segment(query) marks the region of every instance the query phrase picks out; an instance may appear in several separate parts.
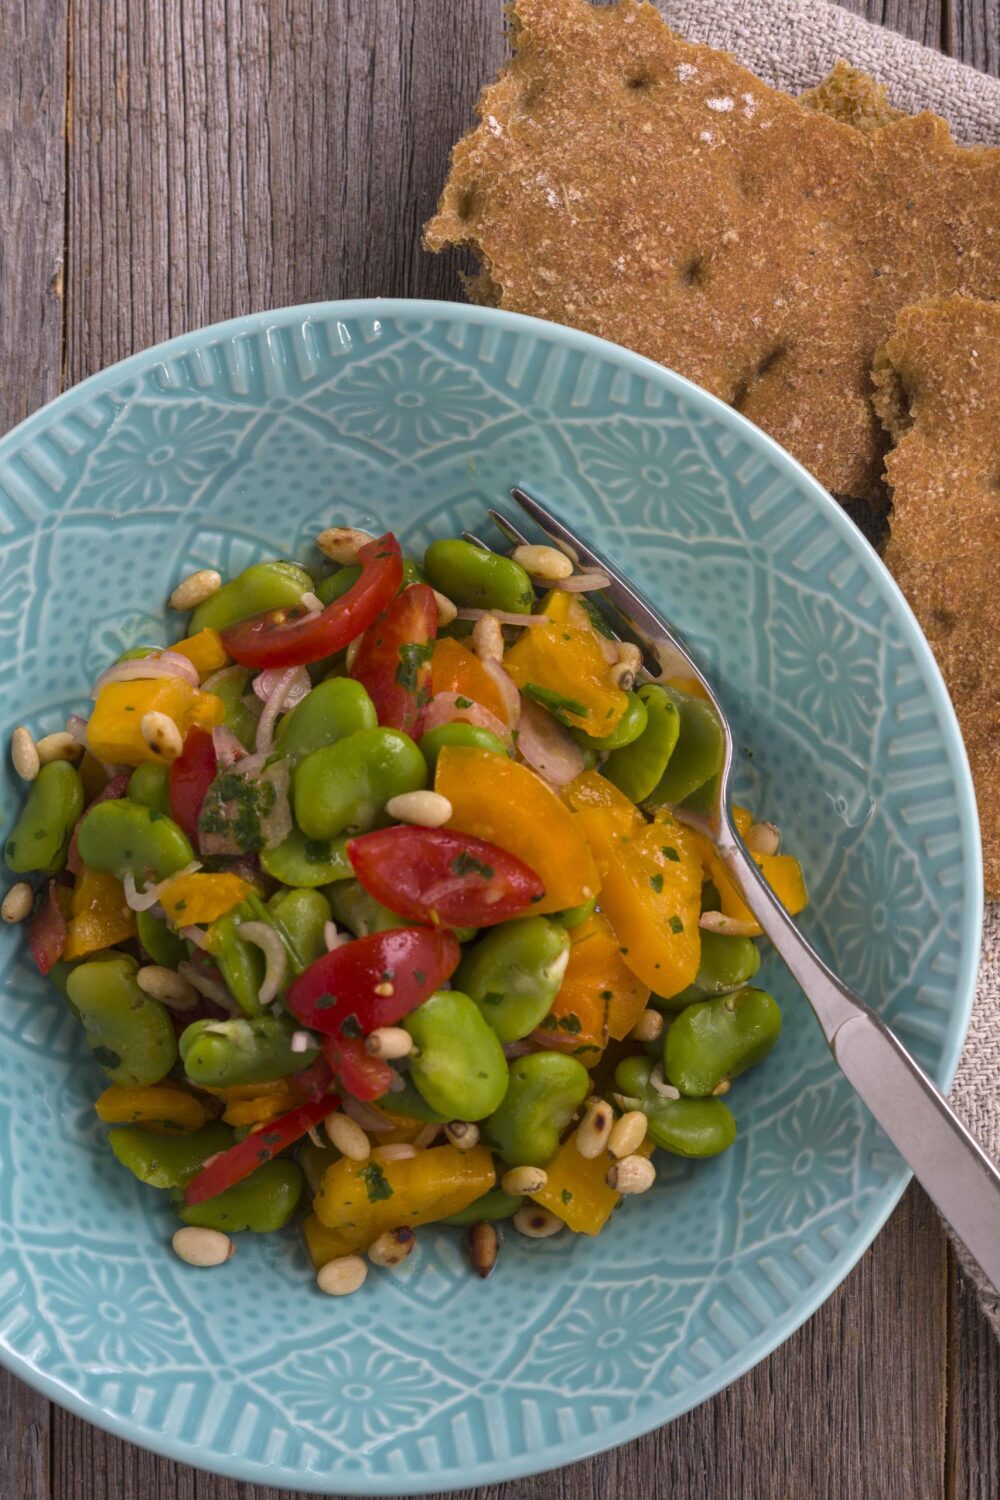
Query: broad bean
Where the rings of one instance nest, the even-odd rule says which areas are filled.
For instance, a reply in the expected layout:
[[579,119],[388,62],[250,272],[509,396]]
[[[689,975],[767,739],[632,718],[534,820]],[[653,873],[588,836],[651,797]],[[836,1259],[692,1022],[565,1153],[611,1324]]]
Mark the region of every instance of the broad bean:
[[441,1223],[454,1226],[466,1226],[481,1222],[493,1222],[511,1218],[525,1203],[525,1197],[508,1194],[501,1188],[497,1187],[489,1190],[464,1209],[439,1221]]
[[569,957],[570,939],[565,927],[541,915],[506,922],[492,929],[464,954],[454,980],[456,986],[473,1000],[501,1042],[510,1042],[524,1038],[537,1028],[549,1011],[563,980]]
[[258,920],[258,915],[246,900],[210,924],[206,941],[208,952],[217,964],[222,980],[234,999],[246,1016],[255,1017],[262,1013],[259,993],[266,971],[266,960],[260,947],[241,937],[239,932],[240,922]]
[[641,1108],[647,1116],[649,1136],[655,1144],[674,1154],[697,1158],[714,1156],[729,1148],[736,1136],[736,1121],[722,1098],[664,1098],[649,1083],[654,1063],[647,1057],[628,1057],[618,1064],[615,1075],[616,1084],[622,1094],[637,1101],[633,1107]]
[[222,701],[225,709],[223,723],[249,752],[254,750],[259,713],[250,708],[243,700],[253,692],[249,685],[251,674],[249,669],[234,665],[214,674],[212,679],[211,692]]
[[638,803],[650,796],[658,786],[662,779],[677,745],[681,719],[676,704],[668,690],[650,683],[640,689],[637,696],[647,710],[646,726],[635,740],[611,753],[603,768],[603,774],[633,802]]
[[427,763],[431,782],[433,779],[439,754],[445,746],[469,747],[504,755],[508,753],[500,739],[489,731],[481,727],[460,721],[454,721],[429,731],[421,738],[419,747]]
[[175,1032],[168,1010],[159,1002],[146,995],[136,982],[137,961],[128,954],[116,953],[111,956],[81,963],[69,975],[66,982],[67,997],[82,1023],[93,1057],[115,1083],[141,1086],[155,1084],[167,1074],[177,1059]]
[[165,920],[155,916],[149,911],[140,911],[135,914],[137,933],[140,944],[155,964],[174,969],[189,956],[185,941],[169,928]]
[[57,872],[64,865],[69,842],[84,805],[83,785],[77,769],[67,761],[52,761],[42,767],[30,785],[27,800],[5,844],[5,862],[10,870],[20,874],[39,871],[49,874]]
[[360,564],[351,564],[336,569],[319,581],[314,591],[324,606],[328,605],[348,591],[361,577],[362,569]]
[[777,1042],[781,1028],[781,1013],[774,999],[766,991],[746,987],[737,993],[691,1004],[671,1023],[664,1040],[664,1073],[669,1082],[685,1095],[696,1098],[710,1096],[720,1083],[736,1077],[765,1058]]
[[303,1139],[295,1153],[295,1159],[303,1171],[310,1194],[314,1196],[320,1191],[327,1169],[340,1159],[340,1153],[325,1136],[325,1132],[320,1131],[321,1144],[318,1144],[308,1136]]
[[597,897],[593,896],[578,905],[552,914],[552,920],[557,922],[567,930],[571,931],[580,926],[592,916],[596,908]]
[[378,721],[375,708],[365,688],[348,677],[336,677],[319,683],[280,722],[275,737],[275,750],[287,757],[298,758],[362,730],[377,728]]
[[384,808],[387,801],[398,794],[424,788],[427,782],[427,765],[416,744],[403,732],[387,728],[361,730],[309,754],[296,766],[293,776],[294,807],[297,824],[310,839],[334,839],[338,834],[365,832],[385,822]]
[[584,751],[615,751],[634,743],[644,733],[648,722],[648,710],[646,701],[640,693],[630,692],[627,695],[628,703],[624,714],[613,731],[606,736],[594,737],[577,728],[570,729],[571,735]]
[[391,911],[380,903],[364,889],[356,879],[349,879],[330,886],[325,892],[335,921],[359,937],[412,925],[407,919]]
[[289,886],[313,888],[347,880],[353,876],[353,869],[346,853],[347,835],[330,840],[309,838],[296,826],[283,842],[272,848],[259,851],[260,864],[267,874]]
[[530,613],[534,603],[533,587],[526,571],[513,560],[475,546],[465,540],[452,538],[433,542],[426,550],[423,568],[430,583],[459,606],[499,610],[505,612]]
[[674,750],[655,788],[644,796],[651,806],[675,805],[710,787],[721,767],[724,753],[723,731],[715,711],[709,703],[675,689],[666,689],[679,714],[679,730]]
[[127,798],[162,815],[170,816],[171,812],[169,767],[149,761],[140,764],[132,772],[127,785]]
[[441,1113],[430,1106],[406,1075],[402,1075],[405,1081],[402,1089],[394,1090],[381,1101],[391,1113],[427,1123],[436,1123],[445,1124],[455,1116],[448,1113]]
[[484,1132],[490,1142],[508,1164],[543,1166],[557,1150],[562,1133],[585,1098],[589,1087],[589,1073],[575,1057],[545,1050],[517,1059],[510,1066],[510,1079],[504,1100],[487,1122]]
[[304,1180],[300,1167],[290,1159],[280,1158],[265,1163],[240,1182],[215,1196],[193,1206],[180,1207],[179,1216],[186,1224],[215,1229],[228,1233],[241,1231],[270,1232],[283,1228],[294,1214],[302,1195]]
[[126,798],[106,801],[91,808],[83,818],[79,828],[78,845],[81,860],[90,868],[122,878],[127,872],[140,881],[150,877],[159,882],[194,861],[194,852],[185,834],[172,819]]
[[753,939],[703,931],[701,935],[701,956],[698,972],[693,983],[678,994],[668,999],[652,996],[653,1002],[662,1010],[681,1010],[694,1001],[732,992],[742,988],[755,976],[760,964],[760,953]]
[[179,1044],[180,1056],[186,1075],[194,1084],[211,1088],[231,1087],[269,1082],[300,1072],[315,1060],[318,1048],[311,1048],[304,1052],[292,1052],[291,1040],[296,1028],[294,1022],[282,1016],[259,1016],[252,1018],[235,1018],[218,1021],[199,1020],[188,1025],[182,1033]]
[[307,967],[326,951],[325,925],[331,918],[330,903],[318,889],[291,889],[278,891],[267,903],[268,909],[277,924],[287,936],[296,952],[298,963],[302,968]]
[[117,1159],[141,1181],[158,1189],[181,1188],[199,1171],[207,1157],[226,1149],[233,1141],[233,1131],[223,1123],[212,1123],[191,1134],[173,1137],[134,1127],[115,1128],[108,1133],[108,1142]]
[[[437,991],[406,1017],[404,1024],[417,1047],[410,1060],[410,1079],[431,1108],[449,1119],[480,1120],[495,1111],[506,1093],[509,1071],[499,1040],[472,1000],[459,990]],[[386,1102],[394,1109],[395,1095]]]
[[312,591],[313,585],[311,577],[303,568],[289,561],[278,560],[254,564],[220,588],[193,611],[189,627],[191,636],[208,626],[220,631],[242,619],[264,611],[297,605],[303,592]]

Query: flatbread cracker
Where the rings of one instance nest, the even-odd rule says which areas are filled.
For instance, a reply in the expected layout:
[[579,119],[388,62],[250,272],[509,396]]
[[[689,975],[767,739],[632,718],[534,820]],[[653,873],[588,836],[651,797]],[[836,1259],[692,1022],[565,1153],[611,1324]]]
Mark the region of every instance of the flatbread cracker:
[[903,309],[891,336],[877,354],[874,367],[875,405],[895,445],[886,458],[886,474],[894,498],[886,560],[907,597],[936,655],[959,717],[977,791],[982,832],[987,896],[1000,899],[1000,304],[955,295]]
[[828,115],[865,133],[869,133],[903,117],[905,113],[894,106],[888,100],[887,87],[843,60],[838,60],[830,74],[817,85],[796,96],[800,105]]
[[494,304],[587,329],[673,367],[728,401],[773,435],[835,493],[880,499],[884,440],[870,400],[873,350],[890,334],[898,309],[931,294],[957,290],[1000,297],[1000,152],[957,148],[944,122],[933,115],[894,118],[866,132],[805,105],[767,86],[723,53],[687,43],[670,31],[652,5],[629,0],[601,9],[579,0],[515,0],[515,57],[478,103],[481,123],[456,146],[438,212],[425,229],[428,248],[467,245],[483,265],[473,291]]

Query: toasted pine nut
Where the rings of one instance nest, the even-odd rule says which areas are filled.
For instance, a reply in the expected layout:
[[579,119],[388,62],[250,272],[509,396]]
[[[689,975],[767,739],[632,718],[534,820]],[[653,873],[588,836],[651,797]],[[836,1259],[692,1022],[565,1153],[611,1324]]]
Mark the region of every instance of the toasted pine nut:
[[573,574],[573,565],[569,558],[555,548],[547,545],[518,545],[511,554],[512,560],[519,564],[533,577],[548,582],[562,581]]
[[398,1142],[375,1146],[371,1153],[372,1159],[378,1162],[388,1162],[414,1159],[417,1154],[417,1148],[411,1144],[403,1142]]
[[613,1126],[608,1143],[608,1152],[618,1160],[632,1155],[637,1152],[645,1137],[647,1129],[647,1118],[642,1110],[628,1110]]
[[636,673],[632,666],[627,663],[619,661],[610,668],[609,677],[612,685],[623,691],[629,691],[634,685]]
[[467,1233],[467,1241],[471,1262],[476,1274],[485,1280],[495,1268],[499,1249],[499,1235],[493,1222],[482,1221],[469,1226]]
[[602,1098],[594,1098],[588,1104],[581,1122],[575,1134],[576,1149],[584,1159],[595,1159],[606,1149],[614,1123],[613,1113],[609,1104]]
[[13,732],[11,742],[11,758],[14,770],[23,780],[32,781],[37,777],[41,763],[37,747],[29,730],[24,725],[18,725]]
[[386,805],[386,811],[390,818],[412,825],[433,828],[441,827],[449,821],[453,814],[452,805],[448,798],[432,790],[419,790],[399,794],[389,799]]
[[731,1088],[731,1080],[728,1078],[724,1078],[713,1088],[712,1092],[713,1096],[720,1097],[727,1095]]
[[136,983],[148,995],[176,1011],[188,1011],[198,1004],[200,997],[197,990],[180,975],[168,967],[157,965],[147,965],[138,969],[135,976]]
[[369,1259],[372,1263],[382,1267],[390,1268],[400,1264],[412,1253],[416,1245],[415,1237],[412,1229],[404,1226],[383,1232],[369,1247],[367,1253]]
[[616,1162],[609,1170],[605,1179],[609,1187],[625,1195],[639,1194],[648,1190],[655,1181],[656,1173],[651,1161],[641,1155],[629,1155]]
[[707,911],[702,913],[699,919],[699,927],[703,930],[711,932],[734,936],[754,936],[759,935],[759,928],[755,921],[729,917],[718,911]]
[[403,1027],[385,1026],[372,1031],[365,1039],[365,1050],[370,1056],[391,1059],[406,1057],[413,1051],[413,1039]]
[[364,637],[363,633],[348,644],[345,651],[345,665],[348,673],[350,673],[359,652]]
[[344,1156],[352,1160],[363,1161],[369,1158],[371,1151],[369,1139],[360,1125],[343,1113],[334,1111],[327,1115],[324,1122],[325,1131],[331,1143]]
[[176,1255],[188,1265],[201,1268],[210,1268],[223,1264],[235,1254],[236,1246],[225,1233],[206,1227],[187,1226],[177,1230],[172,1237],[172,1247]]
[[641,1042],[648,1042],[655,1041],[662,1035],[664,1028],[664,1019],[661,1013],[653,1008],[647,1008],[640,1016],[630,1034],[632,1039]]
[[768,855],[773,855],[778,853],[780,846],[780,831],[774,823],[768,822],[755,823],[750,829],[746,839],[746,846],[751,852]]
[[361,547],[373,540],[372,535],[360,529],[345,527],[331,527],[323,530],[316,536],[316,545],[323,554],[331,560],[343,565],[348,565],[356,562]]
[[367,1263],[362,1256],[354,1254],[329,1260],[318,1271],[316,1279],[319,1290],[329,1295],[336,1296],[348,1295],[358,1290],[365,1281],[368,1271]]
[[564,1222],[546,1208],[536,1205],[525,1205],[514,1214],[512,1223],[519,1233],[530,1238],[547,1238],[557,1233],[564,1228]]
[[616,658],[618,663],[626,665],[632,669],[633,673],[638,673],[642,665],[642,653],[640,647],[631,642],[621,641],[616,644]]
[[163,760],[172,761],[179,757],[183,748],[183,741],[179,730],[173,720],[165,713],[155,710],[143,714],[140,724],[141,735],[148,748]]
[[185,577],[173,590],[168,601],[170,607],[179,611],[192,610],[216,593],[223,583],[219,571],[207,568],[198,570]]
[[4,923],[14,924],[24,921],[31,913],[34,896],[32,886],[27,881],[19,881],[8,889],[0,906],[0,917]]
[[478,1125],[473,1122],[454,1120],[445,1126],[445,1135],[450,1144],[460,1151],[467,1151],[478,1145],[480,1138],[480,1131]]
[[47,735],[37,742],[36,747],[41,765],[60,760],[75,762],[82,757],[84,747],[66,731],[58,731]]
[[503,1191],[513,1196],[531,1194],[539,1191],[545,1187],[548,1181],[547,1174],[543,1168],[532,1166],[517,1166],[507,1170],[500,1179],[500,1185]]
[[476,621],[472,632],[471,641],[473,650],[481,661],[502,660],[504,645],[502,630],[494,615],[487,613]]
[[453,622],[457,616],[457,607],[450,598],[437,590],[433,590],[437,611],[437,622],[439,629]]

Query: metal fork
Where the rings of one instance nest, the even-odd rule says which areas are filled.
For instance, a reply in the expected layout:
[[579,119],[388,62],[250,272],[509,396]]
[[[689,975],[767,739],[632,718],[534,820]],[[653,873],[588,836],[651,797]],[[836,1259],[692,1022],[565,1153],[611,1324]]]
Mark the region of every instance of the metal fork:
[[[547,539],[584,569],[604,572],[610,581],[607,588],[589,595],[619,635],[627,635],[642,647],[649,667],[648,680],[695,677],[703,687],[723,730],[725,752],[713,805],[705,814],[675,808],[676,817],[710,839],[752,912],[809,1001],[837,1064],[993,1285],[1000,1290],[1000,1173],[956,1116],[942,1094],[882,1020],[823,961],[771,891],[737,833],[727,803],[734,753],[733,733],[711,684],[664,618],[620,572],[541,502],[517,487],[511,492],[515,501]],[[489,515],[509,541],[522,545],[529,540],[508,517],[492,509]]]

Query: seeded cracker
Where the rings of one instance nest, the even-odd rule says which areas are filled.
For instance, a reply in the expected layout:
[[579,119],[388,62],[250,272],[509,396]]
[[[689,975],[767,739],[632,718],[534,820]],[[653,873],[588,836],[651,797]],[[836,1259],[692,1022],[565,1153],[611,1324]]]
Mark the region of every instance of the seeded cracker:
[[885,462],[894,502],[886,561],[903,589],[938,659],[960,720],[979,800],[987,896],[1000,898],[1000,305],[954,295],[904,309],[891,336],[877,355],[874,368],[877,410],[895,443]]
[[629,0],[601,9],[579,0],[517,0],[514,17],[516,56],[479,102],[480,124],[456,146],[438,212],[426,228],[427,246],[469,245],[483,262],[469,289],[477,299],[580,327],[624,344],[678,370],[747,413],[837,493],[879,498],[883,439],[871,402],[871,361],[902,307],[931,295],[956,291],[1000,297],[1000,150],[959,149],[942,120],[930,114],[899,118],[874,96],[849,103],[846,78],[814,109],[772,89],[718,51],[686,43],[670,31],[652,5]]

